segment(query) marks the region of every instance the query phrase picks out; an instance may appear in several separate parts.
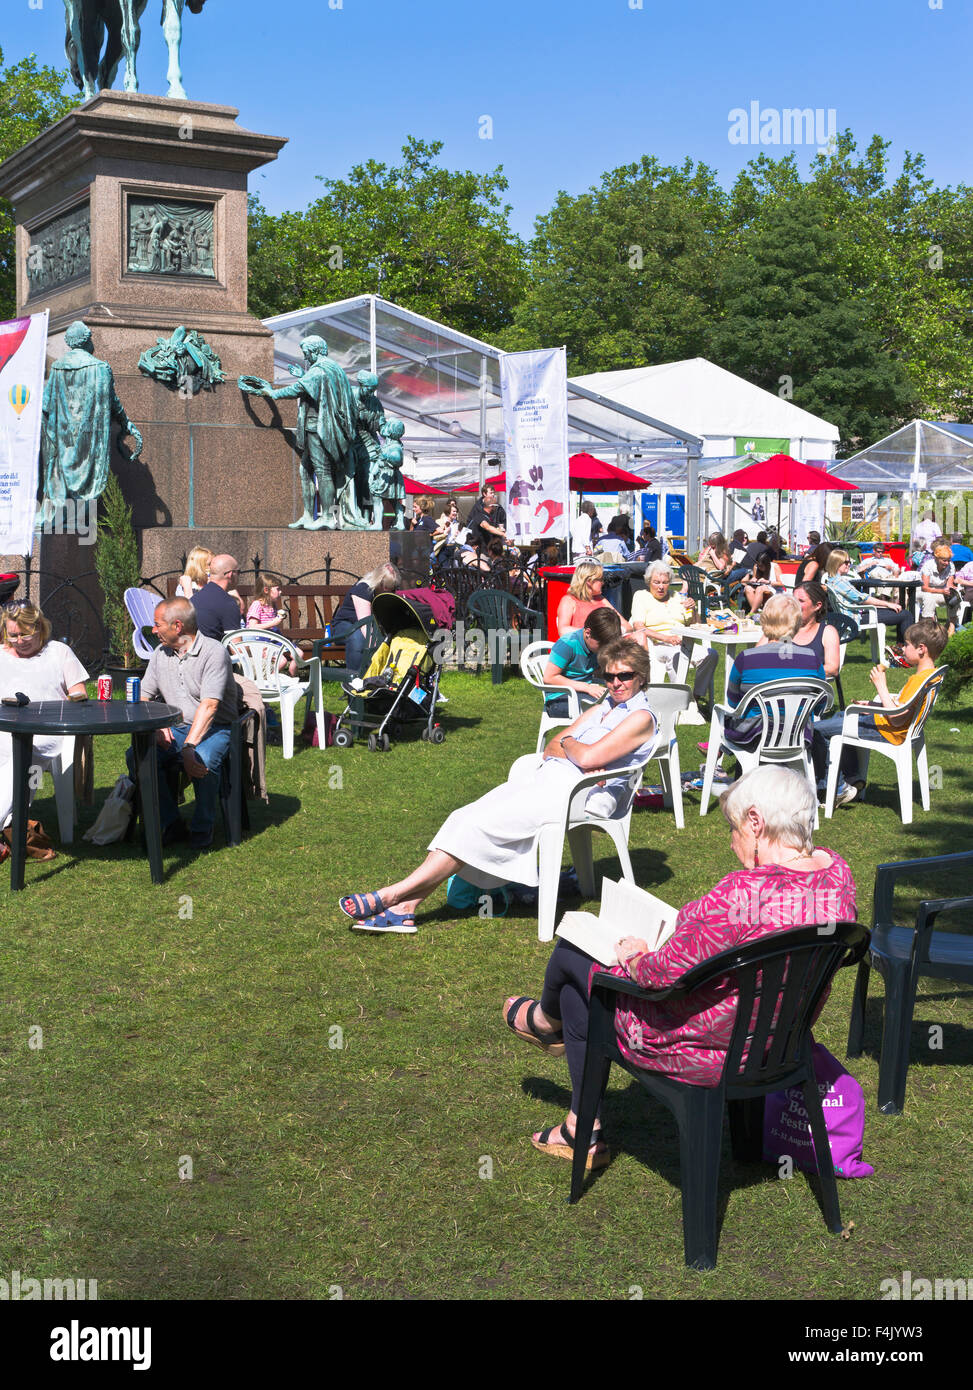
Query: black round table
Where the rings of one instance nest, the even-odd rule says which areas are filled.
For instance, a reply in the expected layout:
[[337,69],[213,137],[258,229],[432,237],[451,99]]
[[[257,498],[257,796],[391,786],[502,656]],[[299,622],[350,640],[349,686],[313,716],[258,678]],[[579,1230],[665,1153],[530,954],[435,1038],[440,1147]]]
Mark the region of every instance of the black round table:
[[898,588],[900,606],[906,609],[909,605],[910,590],[913,594],[922,582],[919,578],[908,579],[890,578],[871,578],[867,576],[858,575],[852,576],[854,584],[867,590],[883,588]]
[[13,781],[11,891],[24,889],[30,770],[34,735],[74,736],[130,733],[140,790],[146,843],[152,881],[160,885],[163,880],[161,830],[155,733],[184,721],[180,708],[152,701],[133,704],[121,701],[42,701],[18,707],[0,704],[0,732],[12,735],[12,777]]

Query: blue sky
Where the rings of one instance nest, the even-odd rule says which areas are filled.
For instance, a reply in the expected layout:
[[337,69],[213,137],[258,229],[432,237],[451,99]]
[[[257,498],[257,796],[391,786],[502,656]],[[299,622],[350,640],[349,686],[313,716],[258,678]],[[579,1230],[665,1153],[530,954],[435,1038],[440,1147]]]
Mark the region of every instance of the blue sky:
[[[576,194],[598,181],[600,173],[648,153],[669,164],[689,156],[713,166],[725,184],[762,149],[776,157],[787,148],[729,143],[730,109],[834,108],[838,128],[851,127],[862,149],[874,132],[890,140],[896,168],[905,148],[926,154],[930,174],[942,185],[970,180],[971,99],[965,74],[973,44],[973,0],[651,0],[580,0],[340,0],[272,0],[208,0],[202,16],[184,15],[183,73],[190,98],[238,106],[242,125],[291,138],[278,161],[251,182],[271,212],[303,207],[320,192],[315,176],[341,176],[365,158],[394,161],[407,134],[444,141],[448,166],[486,171],[501,163],[507,173],[513,225],[525,237],[561,187]],[[35,51],[42,62],[63,66],[64,13],[61,1],[2,0],[1,43],[7,63]],[[162,0],[149,0],[143,23],[140,76],[143,91],[165,94],[165,51],[158,22]],[[806,145],[798,151],[803,169],[811,157]]]

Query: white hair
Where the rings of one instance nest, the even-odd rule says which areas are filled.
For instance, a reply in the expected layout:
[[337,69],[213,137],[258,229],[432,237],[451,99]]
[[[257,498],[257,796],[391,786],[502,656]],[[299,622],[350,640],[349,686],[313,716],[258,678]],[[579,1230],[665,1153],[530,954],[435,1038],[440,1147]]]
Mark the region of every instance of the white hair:
[[672,572],[669,566],[662,560],[657,560],[650,563],[646,568],[644,572],[644,578],[646,586],[649,585],[654,574],[658,572],[663,572],[671,582]]
[[750,808],[756,808],[763,817],[767,839],[806,852],[811,850],[817,804],[816,792],[812,783],[804,776],[786,767],[771,765],[760,766],[739,779],[720,798],[721,811],[734,829],[741,829]]

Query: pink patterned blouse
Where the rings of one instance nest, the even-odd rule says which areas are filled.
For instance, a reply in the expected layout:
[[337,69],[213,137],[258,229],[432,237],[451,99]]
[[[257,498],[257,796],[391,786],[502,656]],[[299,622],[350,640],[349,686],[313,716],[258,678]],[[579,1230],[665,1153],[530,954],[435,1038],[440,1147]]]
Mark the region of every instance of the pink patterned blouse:
[[[686,904],[678,913],[675,931],[658,952],[644,955],[637,964],[637,984],[650,989],[663,989],[697,965],[737,945],[780,931],[824,922],[856,919],[856,891],[849,866],[832,851],[830,866],[804,874],[776,864],[730,873],[699,900]],[[728,976],[693,994],[692,1006],[683,998],[660,1004],[621,996],[615,1022],[618,1045],[625,1058],[637,1066],[665,1073],[691,1084],[712,1087],[719,1082],[736,1015],[737,992]],[[610,973],[623,978],[629,974],[624,967],[614,967]]]

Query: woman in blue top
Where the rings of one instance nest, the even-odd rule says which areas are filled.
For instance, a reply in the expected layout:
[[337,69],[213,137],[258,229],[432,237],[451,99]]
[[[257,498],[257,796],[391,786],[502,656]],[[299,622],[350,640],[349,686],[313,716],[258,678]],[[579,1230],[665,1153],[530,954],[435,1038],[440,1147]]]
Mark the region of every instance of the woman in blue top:
[[544,824],[562,822],[574,785],[587,773],[605,771],[606,780],[587,794],[586,808],[601,817],[624,816],[634,792],[627,777],[610,777],[612,771],[650,760],[658,729],[644,690],[649,682],[649,655],[634,642],[623,638],[608,643],[597,653],[608,685],[608,698],[582,714],[548,744],[539,763],[535,754],[515,761],[507,782],[449,816],[431,843],[425,862],[403,880],[369,893],[345,895],[338,905],[360,931],[415,933],[414,911],[442,883],[454,873],[486,890],[507,882],[537,885],[537,841]]
[[877,609],[879,623],[896,629],[899,642],[904,642],[906,630],[915,622],[914,614],[897,603],[876,597],[867,597],[858,590],[848,577],[851,566],[848,552],[839,548],[832,551],[827,560],[827,589],[830,601],[836,609],[858,623],[864,611],[870,608]]

